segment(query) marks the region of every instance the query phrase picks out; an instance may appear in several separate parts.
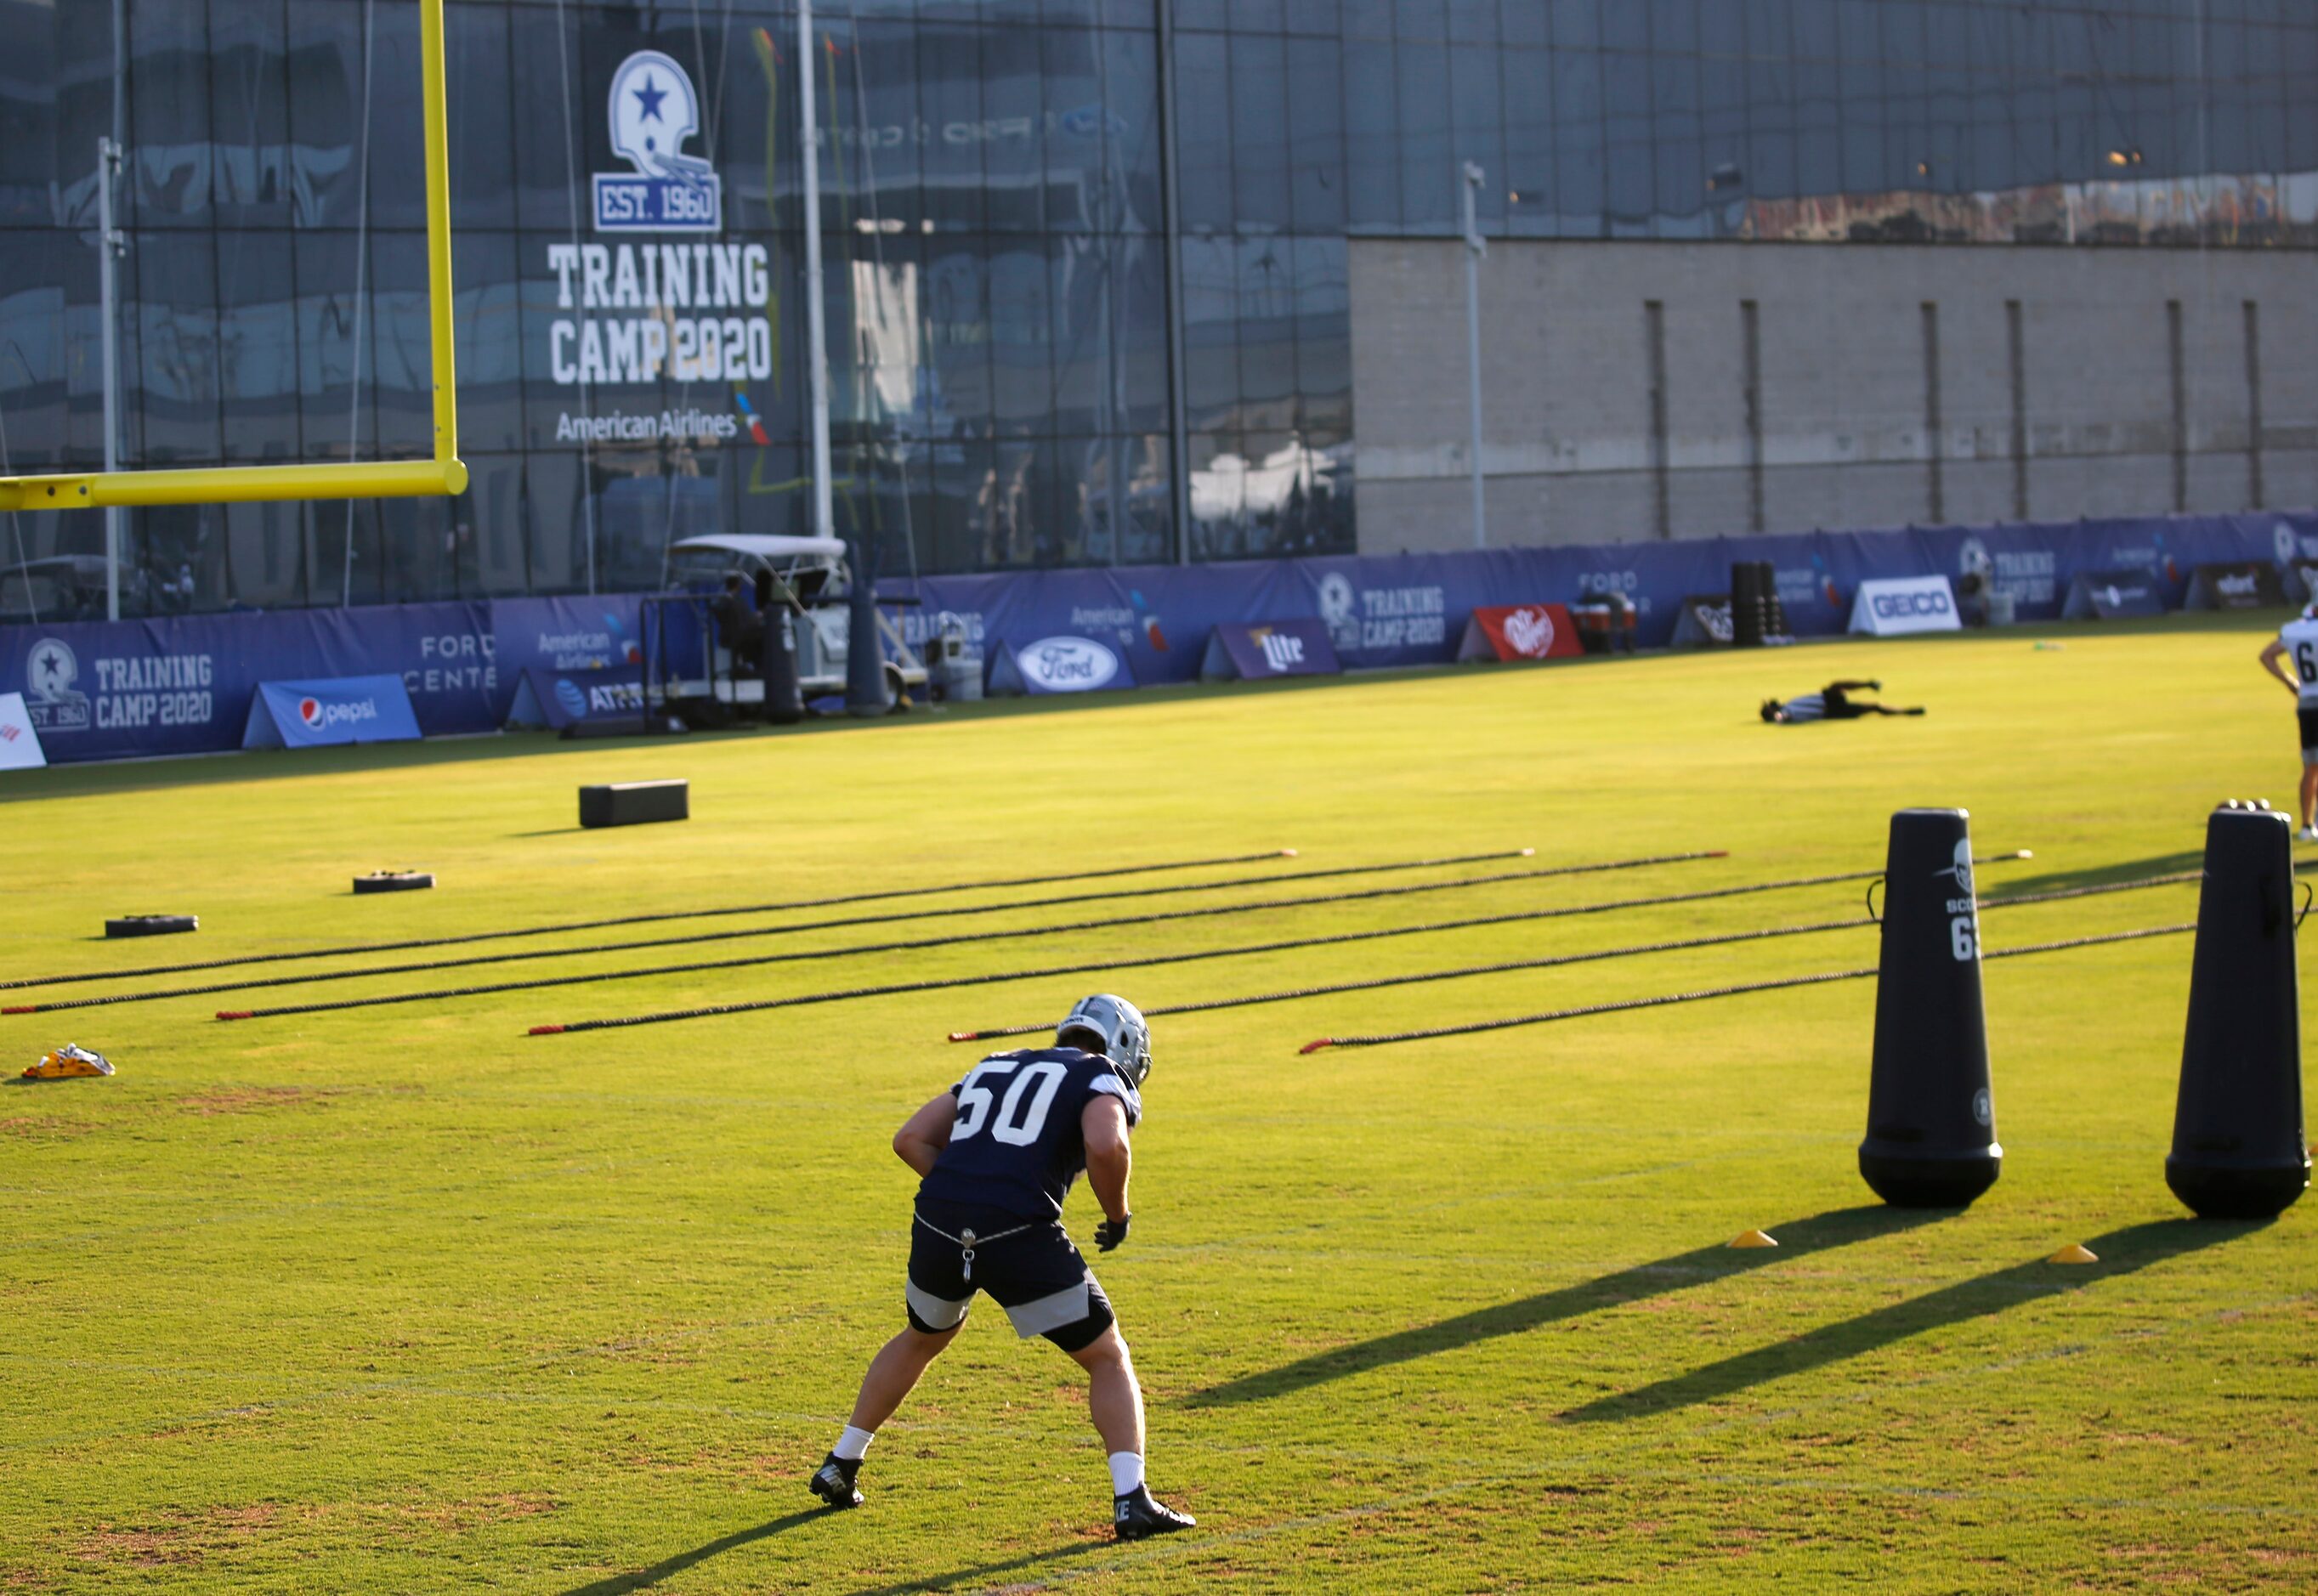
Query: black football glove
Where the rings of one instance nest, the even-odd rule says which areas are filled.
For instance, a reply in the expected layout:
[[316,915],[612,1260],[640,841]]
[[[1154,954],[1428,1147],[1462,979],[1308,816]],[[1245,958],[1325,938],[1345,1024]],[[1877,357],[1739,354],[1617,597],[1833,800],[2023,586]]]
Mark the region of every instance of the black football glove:
[[1107,1253],[1123,1243],[1128,1238],[1132,1215],[1130,1215],[1116,1220],[1107,1219],[1097,1227],[1094,1237],[1099,1251]]

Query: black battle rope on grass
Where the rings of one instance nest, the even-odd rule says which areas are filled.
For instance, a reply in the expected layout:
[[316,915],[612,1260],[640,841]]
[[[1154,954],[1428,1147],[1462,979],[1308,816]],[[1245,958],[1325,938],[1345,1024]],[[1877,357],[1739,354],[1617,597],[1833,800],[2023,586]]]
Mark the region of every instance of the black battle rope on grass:
[[538,1036],[660,1023],[867,997],[894,995],[1136,967],[1146,967],[1334,945],[1747,894],[1790,887],[1881,876],[1881,872],[1855,872],[1651,898],[1505,913],[1451,921],[1343,933],[1210,950],[1127,958],[806,994],[786,998],[749,1000],[630,1017],[535,1026],[528,1034]]
[[[1873,916],[1771,928],[1421,973],[1373,978],[1143,1009],[1147,1018],[1275,1003],[1318,996],[1570,964],[1865,927],[1881,923]],[[2134,890],[2199,879],[2199,873],[2192,872],[1981,901],[1981,910]],[[1047,1021],[950,1032],[947,1039],[953,1043],[989,1041],[1043,1032],[1053,1028]]]
[[[1800,883],[1785,882],[1643,900],[1484,917],[1469,920],[1347,933],[1241,947],[1090,962],[1083,964],[804,994],[787,998],[751,1000],[629,1017],[534,1026],[529,1036],[556,1035],[668,1022],[858,999],[1172,964],[1351,942],[1659,903],[1730,896]],[[1880,871],[1809,879],[1804,884],[1854,879]]]
[[870,892],[780,902],[645,913],[597,919],[396,941],[249,955],[190,963],[0,981],[0,990],[183,973],[255,964],[395,951],[672,920],[723,917],[837,906],[859,902],[966,892],[1052,884],[1167,871],[1249,864],[1298,855],[1293,847],[1244,855],[1172,861],[1059,874]]
[[[1298,1049],[1299,1056],[1327,1048],[1365,1047],[1422,1039],[1431,1039],[1556,1022],[1574,1018],[1739,995],[1863,979],[1878,975],[1878,969],[1872,966],[1576,1007],[1519,1017],[1386,1034],[1316,1039]],[[2193,932],[2197,927],[2192,922],[2089,936],[1984,953],[1981,957],[1990,960]]]
[[[938,916],[957,918],[1081,903],[1087,894],[1077,894],[984,905],[894,911],[768,927],[714,931],[637,940],[450,958],[255,978],[238,978],[196,986],[130,992],[40,1003],[0,1006],[0,1015],[31,1014],[259,988],[289,986],[472,966],[583,956],[606,953],[768,937]],[[1158,896],[1361,874],[1388,873],[1533,856],[1534,849],[1522,848],[1472,855],[1229,878],[1210,882],[1130,888],[1111,892],[1111,897]]]
[[[997,934],[973,933],[821,950],[811,950],[587,974],[553,977],[256,1009],[216,1011],[219,1020],[266,1018],[430,1000],[492,994],[505,991],[592,983],[892,952],[913,952],[928,948],[1034,936],[1119,929],[1123,922],[1111,919],[1042,926]],[[1495,874],[1455,880],[1181,910],[1140,917],[1137,927],[1167,921],[1462,889],[1512,881],[1525,881],[1728,856],[1716,850]],[[1270,951],[1375,936],[1397,935],[1458,926],[1678,901],[1649,899],[1564,910],[1528,911],[1444,925],[1289,940],[1244,951]],[[1859,879],[1859,872],[1769,885],[1783,886]],[[1765,885],[1715,890],[1698,896],[1712,897],[1769,890]],[[1238,950],[1186,956],[1211,957]],[[1127,964],[1153,962],[1128,958]]]
[[[1625,957],[1872,926],[1876,921],[1863,916],[1851,919],[1699,937],[1428,972],[1367,979],[1143,1009],[1146,1018],[1274,1003],[1318,996],[1518,971],[1550,968]],[[981,1042],[1053,1030],[1052,1021],[948,1033],[950,1043]]]

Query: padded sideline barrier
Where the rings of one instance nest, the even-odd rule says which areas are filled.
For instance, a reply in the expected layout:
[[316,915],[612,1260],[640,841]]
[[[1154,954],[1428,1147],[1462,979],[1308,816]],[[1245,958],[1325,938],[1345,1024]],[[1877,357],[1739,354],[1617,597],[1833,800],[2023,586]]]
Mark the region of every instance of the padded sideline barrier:
[[[1980,573],[2023,623],[2054,620],[2079,575],[2127,570],[2144,577],[2165,608],[2179,607],[2197,566],[2254,561],[2278,568],[2318,560],[2318,512],[1837,533],[1369,557],[1329,556],[1213,564],[1026,571],[881,581],[882,593],[921,601],[894,615],[907,642],[921,649],[930,628],[952,616],[987,659],[1054,638],[1102,642],[1138,685],[1187,682],[1197,677],[1216,625],[1316,619],[1346,669],[1450,660],[1475,607],[1523,600],[1572,602],[1619,591],[1636,604],[1640,646],[1663,647],[1674,638],[1685,596],[1719,594],[1738,560],[1770,560],[1791,630],[1806,638],[1842,632],[1858,585],[1867,579]],[[426,735],[490,731],[503,724],[525,669],[565,672],[639,663],[643,645],[638,597],[521,599],[0,627],[0,695],[22,693],[49,760],[58,762],[219,750],[237,745],[258,680],[400,673]],[[678,656],[700,647],[696,632],[670,644]]]

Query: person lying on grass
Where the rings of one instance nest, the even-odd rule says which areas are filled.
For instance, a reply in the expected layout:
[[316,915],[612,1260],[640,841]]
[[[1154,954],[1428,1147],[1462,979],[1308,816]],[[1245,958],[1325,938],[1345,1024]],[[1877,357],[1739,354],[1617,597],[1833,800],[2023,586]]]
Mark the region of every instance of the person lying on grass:
[[1826,720],[1846,720],[1873,716],[1920,716],[1926,713],[1924,707],[1893,707],[1852,696],[1860,690],[1882,691],[1880,681],[1845,680],[1829,683],[1818,693],[1804,695],[1783,703],[1769,698],[1761,704],[1760,716],[1766,723],[1792,724]]

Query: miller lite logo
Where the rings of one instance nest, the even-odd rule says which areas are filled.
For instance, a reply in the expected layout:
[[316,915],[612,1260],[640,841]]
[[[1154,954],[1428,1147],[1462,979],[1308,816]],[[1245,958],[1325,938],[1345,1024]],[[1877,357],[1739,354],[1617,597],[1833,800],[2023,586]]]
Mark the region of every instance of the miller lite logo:
[[1285,673],[1307,662],[1302,639],[1290,634],[1284,634],[1267,628],[1258,628],[1250,634],[1260,645],[1267,666],[1274,672]]

